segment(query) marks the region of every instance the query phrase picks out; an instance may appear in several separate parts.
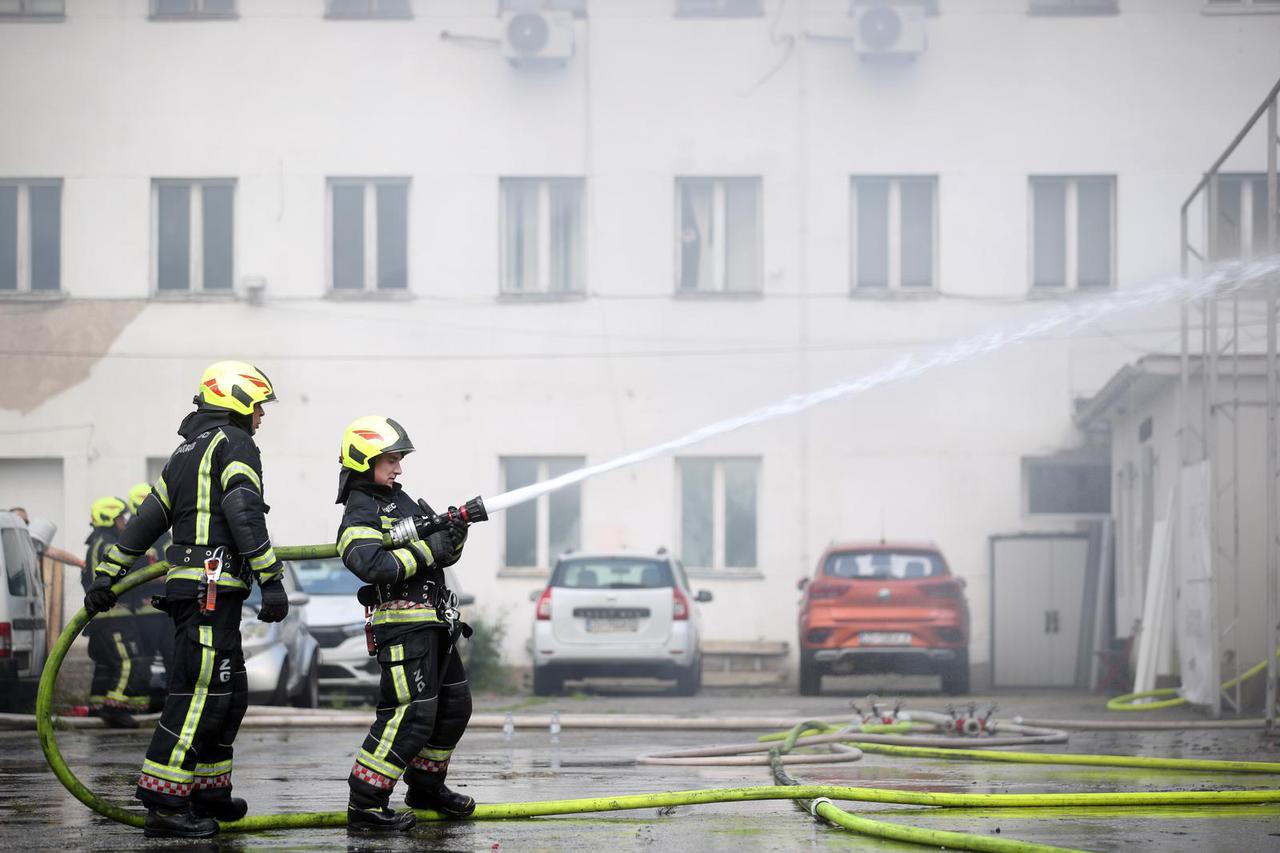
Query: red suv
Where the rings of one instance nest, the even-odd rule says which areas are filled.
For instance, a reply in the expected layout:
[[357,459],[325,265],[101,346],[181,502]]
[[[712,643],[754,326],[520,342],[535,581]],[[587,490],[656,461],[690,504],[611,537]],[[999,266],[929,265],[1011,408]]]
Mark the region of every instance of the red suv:
[[802,578],[798,585],[804,592],[799,615],[800,695],[819,695],[822,676],[865,673],[940,674],[943,692],[954,695],[969,692],[969,616],[962,578],[952,575],[942,554],[932,545],[884,543],[833,545],[821,556],[814,579]]

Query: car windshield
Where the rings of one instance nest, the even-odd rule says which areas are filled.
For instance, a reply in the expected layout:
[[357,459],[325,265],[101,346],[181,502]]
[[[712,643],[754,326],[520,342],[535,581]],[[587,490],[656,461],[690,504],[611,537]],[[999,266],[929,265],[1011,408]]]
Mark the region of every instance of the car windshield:
[[672,587],[673,582],[669,564],[663,560],[636,558],[580,558],[560,561],[550,585],[558,587],[582,589],[615,589]]
[[338,559],[298,561],[292,563],[294,573],[302,591],[310,595],[354,595],[364,583]]
[[831,577],[855,579],[911,579],[944,576],[946,569],[941,557],[935,552],[913,551],[873,550],[834,553],[828,557],[825,568],[825,574]]

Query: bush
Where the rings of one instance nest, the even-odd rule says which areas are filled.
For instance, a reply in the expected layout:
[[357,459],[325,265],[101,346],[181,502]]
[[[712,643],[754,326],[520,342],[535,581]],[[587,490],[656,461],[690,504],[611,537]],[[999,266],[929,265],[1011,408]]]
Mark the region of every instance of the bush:
[[507,669],[502,660],[502,645],[507,630],[503,618],[490,619],[486,614],[476,614],[467,620],[473,630],[473,636],[463,642],[462,653],[469,683],[474,692],[509,692],[510,687]]

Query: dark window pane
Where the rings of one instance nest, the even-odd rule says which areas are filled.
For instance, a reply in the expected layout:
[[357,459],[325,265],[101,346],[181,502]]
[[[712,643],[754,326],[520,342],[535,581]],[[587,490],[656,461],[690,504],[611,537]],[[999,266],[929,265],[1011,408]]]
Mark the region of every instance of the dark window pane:
[[764,14],[762,0],[676,0],[676,17],[756,17]]
[[1217,205],[1218,213],[1213,258],[1217,260],[1236,259],[1240,257],[1242,246],[1241,240],[1242,236],[1240,217],[1242,206],[1242,180],[1237,177],[1223,177],[1217,181]]
[[682,527],[681,550],[684,561],[689,565],[700,567],[713,567],[713,478],[714,464],[711,460],[697,459],[684,459],[679,462],[681,481],[681,523]]
[[338,15],[361,15],[368,14],[370,10],[370,0],[329,0],[329,10],[331,14]]
[[333,264],[333,289],[362,289],[364,285],[364,215],[363,207],[364,186],[334,186],[332,190],[333,211],[332,238]]
[[403,289],[407,287],[407,199],[408,187],[404,184],[386,184],[377,186],[377,285],[379,289]]
[[0,291],[9,291],[16,290],[18,286],[17,277],[17,210],[18,190],[16,186],[0,186]]
[[1027,465],[1028,512],[1035,514],[1105,514],[1110,512],[1110,491],[1111,473],[1110,466],[1105,464],[1094,465],[1035,463]]
[[234,188],[229,185],[205,185],[202,189],[203,248],[203,289],[208,290],[229,290],[233,284],[234,238],[233,225],[233,204]]
[[154,5],[155,15],[172,15],[189,14],[195,10],[195,0],[155,0]]
[[690,291],[715,288],[711,278],[712,251],[715,243],[713,212],[713,189],[711,181],[695,180],[685,180],[678,183],[678,190],[680,201],[680,289]]
[[1080,180],[1077,185],[1077,264],[1078,286],[1082,288],[1107,288],[1111,286],[1112,255],[1112,182],[1108,180]]
[[1064,181],[1033,181],[1033,285],[1039,287],[1065,287],[1066,239],[1065,207],[1066,201],[1066,187]]
[[526,179],[504,179],[501,184],[504,209],[504,267],[503,290],[509,292],[536,291],[539,287],[538,276],[539,254],[538,207],[538,182]]
[[550,238],[551,286],[552,291],[577,292],[583,290],[582,275],[583,264],[582,259],[581,209],[582,181],[576,180],[550,181]]
[[203,0],[203,9],[206,13],[213,14],[230,14],[236,12],[236,5],[235,0]]
[[33,291],[57,291],[60,287],[60,203],[61,187],[55,185],[29,186],[31,229],[31,287]]
[[377,15],[392,17],[407,17],[411,15],[411,0],[375,0],[375,11]]
[[888,183],[882,180],[857,180],[856,186],[857,222],[856,245],[857,268],[856,273],[856,286],[861,287],[887,287],[889,274],[888,251]]
[[933,229],[934,183],[930,181],[910,180],[900,183],[901,240],[901,286],[906,287],[932,287],[934,234]]
[[759,206],[760,182],[753,179],[740,180],[725,181],[725,227],[727,243],[726,252],[726,290],[755,292],[761,290],[759,235]]
[[757,562],[758,463],[746,460],[733,460],[723,462],[725,498],[725,567],[754,568]]
[[[551,493],[548,497],[549,503],[549,531],[548,535],[549,547],[549,558],[553,563],[557,556],[570,549],[578,550],[581,545],[581,485],[572,485]],[[548,476],[552,478],[575,470],[581,466],[584,460],[577,458],[553,459],[548,461]]]
[[160,290],[184,290],[189,288],[190,246],[190,185],[161,185],[158,189],[158,286]]
[[[1280,250],[1280,244],[1269,250],[1267,243],[1268,238],[1266,218],[1267,198],[1266,176],[1253,179],[1250,183],[1252,191],[1251,206],[1251,257],[1259,257]],[[1280,234],[1280,223],[1278,223],[1278,234]]]
[[[537,516],[537,501],[528,501],[509,508],[505,513],[505,566],[531,567],[537,564],[536,532]],[[508,491],[534,483],[537,478],[537,460],[529,458],[509,458],[504,461],[504,490]]]

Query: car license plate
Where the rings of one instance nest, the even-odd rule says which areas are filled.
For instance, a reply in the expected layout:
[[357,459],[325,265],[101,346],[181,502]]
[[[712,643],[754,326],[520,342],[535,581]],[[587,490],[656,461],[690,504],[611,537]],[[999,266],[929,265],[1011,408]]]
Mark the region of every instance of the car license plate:
[[910,645],[912,637],[910,632],[860,632],[859,637],[860,644],[870,646],[903,646]]
[[586,623],[586,631],[592,633],[621,633],[634,632],[638,630],[638,620],[630,618],[587,618]]

